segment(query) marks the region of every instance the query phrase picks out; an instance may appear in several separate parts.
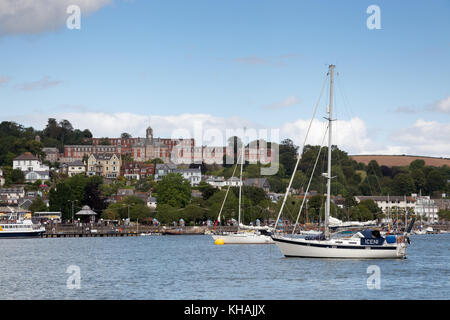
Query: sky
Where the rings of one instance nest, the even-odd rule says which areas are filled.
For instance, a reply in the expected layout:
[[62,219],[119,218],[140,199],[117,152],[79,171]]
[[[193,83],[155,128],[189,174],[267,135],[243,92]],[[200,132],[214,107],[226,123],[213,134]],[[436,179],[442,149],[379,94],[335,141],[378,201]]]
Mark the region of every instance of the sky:
[[[241,128],[254,129],[258,137],[274,141],[289,138],[301,147],[323,85],[318,111],[306,143],[318,144],[322,141],[329,87],[326,78],[329,64],[335,64],[333,143],[350,154],[401,154],[450,157],[450,0],[389,1],[211,0],[180,1],[170,0],[0,0],[0,121],[13,121],[42,130],[50,117],[69,120],[75,128],[88,129],[97,137],[118,137],[123,131],[142,138],[149,124],[154,130],[154,135],[162,137],[194,136],[198,144],[218,144],[220,139],[211,139],[211,131],[220,136]],[[71,5],[78,5],[81,15],[79,29],[68,29],[67,22],[73,12],[66,9]],[[371,4],[379,7],[380,29],[367,28],[374,11],[366,11]]]

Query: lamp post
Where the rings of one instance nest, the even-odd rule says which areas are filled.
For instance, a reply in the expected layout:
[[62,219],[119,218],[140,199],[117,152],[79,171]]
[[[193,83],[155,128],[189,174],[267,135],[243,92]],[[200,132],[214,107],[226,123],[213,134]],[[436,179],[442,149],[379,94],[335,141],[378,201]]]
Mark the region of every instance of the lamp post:
[[74,221],[74,202],[78,202],[78,200],[67,200],[67,201],[72,203],[72,224]]
[[122,204],[122,206],[126,206],[128,209],[128,224],[130,221],[130,211],[129,213],[130,207],[132,205],[126,204]]

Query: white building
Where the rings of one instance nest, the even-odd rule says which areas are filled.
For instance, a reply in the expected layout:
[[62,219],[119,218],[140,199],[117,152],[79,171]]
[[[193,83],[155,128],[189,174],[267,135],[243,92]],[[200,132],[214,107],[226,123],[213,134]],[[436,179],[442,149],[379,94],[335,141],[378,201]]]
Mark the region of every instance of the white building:
[[173,164],[165,163],[163,164],[156,164],[155,169],[154,177],[155,181],[159,181],[166,175],[173,172],[177,169],[177,166]]
[[156,209],[157,205],[157,201],[155,197],[150,197],[152,196],[148,197],[147,206],[152,209]]
[[68,163],[65,163],[61,165],[61,171],[71,177],[77,174],[86,174],[86,166],[82,161],[78,160]]
[[415,214],[419,217],[424,218],[425,218],[428,223],[438,223],[439,218],[438,214],[439,210],[439,208],[435,201],[428,196],[416,196]]
[[13,159],[13,169],[18,169],[24,172],[26,182],[34,182],[38,180],[44,181],[49,179],[49,166],[43,165],[41,161],[35,156],[29,152],[27,152]]
[[417,196],[417,194],[413,194],[410,196],[363,196],[355,196],[355,198],[358,203],[364,200],[370,199],[374,201],[383,212],[386,215],[389,211],[392,215],[398,210],[403,213],[406,208],[409,213],[417,214],[418,218],[426,218],[428,222],[433,223],[438,223],[438,213],[439,209],[434,200],[427,196]]
[[373,200],[378,206],[385,214],[389,211],[391,212],[397,209],[404,210],[405,208],[410,212],[414,212],[416,200],[412,197],[408,196],[409,197],[401,196],[355,196],[355,200],[359,203],[365,200]]
[[3,172],[1,168],[0,169],[0,187],[3,187],[4,183],[5,185],[5,180],[3,176]]
[[190,182],[191,186],[197,186],[200,184],[202,176],[200,166],[199,168],[195,168],[177,169],[173,170],[173,173],[177,173],[182,175],[184,179],[188,180]]
[[205,179],[205,182],[216,188],[220,188],[224,187],[226,182],[224,177],[212,176],[210,176]]
[[241,184],[240,179],[236,177],[232,177],[228,179],[227,179],[225,183],[226,186],[237,187],[239,187]]

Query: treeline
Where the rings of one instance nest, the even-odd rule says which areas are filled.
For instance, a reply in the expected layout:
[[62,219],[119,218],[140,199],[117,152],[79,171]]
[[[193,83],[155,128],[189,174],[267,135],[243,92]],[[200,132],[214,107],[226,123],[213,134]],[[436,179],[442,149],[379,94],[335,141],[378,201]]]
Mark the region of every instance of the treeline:
[[[394,167],[380,166],[376,161],[372,161],[367,165],[357,162],[349,157],[347,153],[332,145],[332,194],[346,196],[353,195],[408,195],[412,193],[422,193],[422,195],[440,196],[442,193],[450,193],[450,167],[446,166],[438,167],[426,166],[424,160],[415,160],[407,167]],[[327,172],[328,147],[306,145],[302,153],[300,162],[293,180],[292,189],[298,193],[302,190],[306,190],[311,174],[313,174],[310,189],[322,194],[326,192],[326,179],[322,174]],[[278,193],[284,193],[294,170],[298,148],[289,138],[279,144],[279,171],[273,176],[260,176],[260,170],[263,165],[246,163],[243,172],[243,178],[266,178],[270,185],[270,191]],[[231,177],[234,167],[225,165],[221,166],[213,165],[208,167],[206,174],[221,176],[227,178]],[[316,168],[313,173],[314,165],[318,156]]]
[[[92,133],[87,129],[83,130],[75,129],[68,120],[62,120],[59,122],[53,118],[49,118],[46,127],[42,130],[36,130],[32,127],[25,127],[15,122],[6,121],[0,122],[0,166],[12,166],[12,160],[16,157],[25,152],[30,152],[44,160],[45,154],[41,151],[45,147],[54,147],[58,148],[59,152],[63,152],[65,144],[90,144],[89,138],[92,138]],[[35,137],[39,137],[38,141]]]

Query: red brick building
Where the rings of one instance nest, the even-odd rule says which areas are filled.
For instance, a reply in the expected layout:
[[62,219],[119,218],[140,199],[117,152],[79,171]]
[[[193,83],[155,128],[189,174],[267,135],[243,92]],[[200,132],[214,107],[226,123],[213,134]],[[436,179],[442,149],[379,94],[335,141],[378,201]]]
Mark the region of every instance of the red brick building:
[[145,179],[150,176],[154,175],[155,169],[155,168],[154,164],[150,164],[141,162],[127,162],[122,165],[121,170],[121,176],[123,176],[128,179],[137,179],[135,180]]

